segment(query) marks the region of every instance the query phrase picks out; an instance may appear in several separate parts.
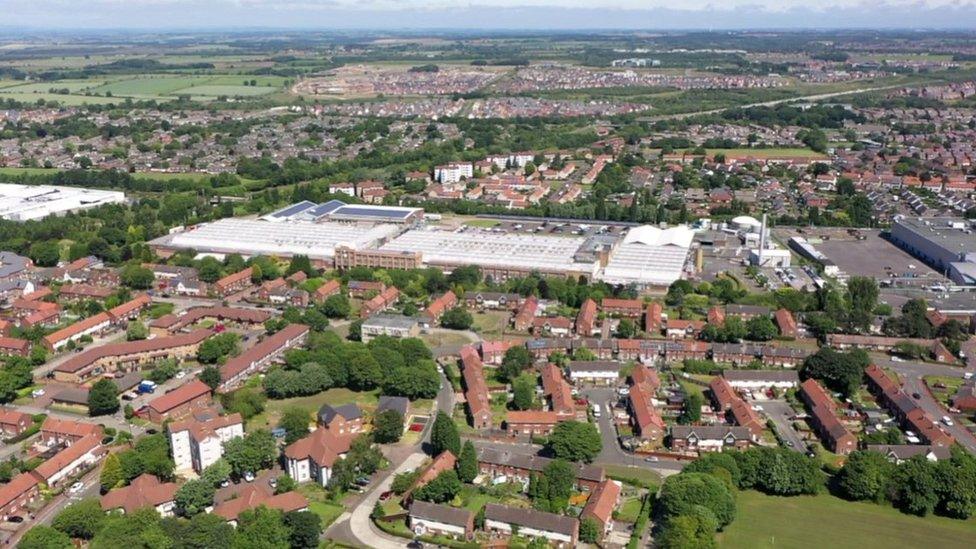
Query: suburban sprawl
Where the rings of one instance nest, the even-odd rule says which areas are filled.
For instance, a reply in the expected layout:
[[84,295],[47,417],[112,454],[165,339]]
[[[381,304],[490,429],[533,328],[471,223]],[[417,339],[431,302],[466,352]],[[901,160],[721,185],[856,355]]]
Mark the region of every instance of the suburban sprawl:
[[0,42],[0,541],[23,549],[110,548],[558,547],[645,548],[973,547],[976,524],[976,36],[966,32],[568,33],[395,35],[383,33],[121,34],[107,38],[8,36]]

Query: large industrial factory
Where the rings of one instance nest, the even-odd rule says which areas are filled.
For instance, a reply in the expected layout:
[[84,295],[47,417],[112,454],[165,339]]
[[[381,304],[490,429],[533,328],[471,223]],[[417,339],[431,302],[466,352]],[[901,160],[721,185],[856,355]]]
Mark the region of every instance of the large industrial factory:
[[150,242],[157,253],[165,257],[183,249],[220,257],[234,252],[246,257],[262,255],[284,258],[305,254],[320,268],[347,268],[355,266],[406,268],[436,267],[448,272],[461,265],[478,265],[485,275],[498,280],[523,276],[534,272],[552,276],[572,276],[643,287],[668,285],[681,277],[689,265],[688,258],[694,234],[687,226],[664,228],[649,226],[631,227],[617,233],[576,231],[568,234],[555,234],[463,226],[452,228],[426,222],[422,209],[368,205],[349,205],[336,200],[321,204],[305,202],[292,205],[257,219],[224,219],[175,232]]

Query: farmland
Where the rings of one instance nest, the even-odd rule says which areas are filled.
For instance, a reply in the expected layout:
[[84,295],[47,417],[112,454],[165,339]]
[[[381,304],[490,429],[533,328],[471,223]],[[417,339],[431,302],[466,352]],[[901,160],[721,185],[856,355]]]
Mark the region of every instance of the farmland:
[[39,99],[58,102],[67,105],[98,104],[117,102],[121,98],[164,101],[186,96],[200,100],[212,100],[221,97],[256,97],[281,91],[286,82],[285,78],[269,76],[199,75],[148,74],[86,80],[62,80],[39,83],[21,83],[5,81],[0,85],[0,99],[5,98],[33,102]]

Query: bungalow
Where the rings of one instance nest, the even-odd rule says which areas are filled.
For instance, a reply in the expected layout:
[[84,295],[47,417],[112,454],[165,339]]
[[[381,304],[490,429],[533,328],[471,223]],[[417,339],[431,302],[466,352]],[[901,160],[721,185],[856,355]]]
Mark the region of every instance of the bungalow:
[[747,428],[739,426],[709,425],[675,425],[671,427],[670,448],[679,452],[704,452],[723,451],[727,449],[741,450],[750,447],[753,436]]
[[171,358],[182,360],[195,356],[201,343],[212,335],[212,331],[204,329],[188,333],[103,345],[90,348],[65,360],[54,369],[53,376],[57,381],[72,383],[82,383],[102,374],[134,370],[141,366],[154,362],[160,359]]
[[308,500],[299,493],[294,491],[272,495],[263,487],[251,484],[245,487],[237,498],[231,499],[219,504],[214,509],[212,513],[223,518],[232,525],[236,525],[237,519],[241,512],[261,506],[285,512],[308,511]]
[[475,514],[471,510],[455,508],[450,506],[414,500],[409,509],[409,524],[412,531],[417,535],[441,535],[466,539],[471,539],[474,534],[474,522]]
[[558,547],[573,547],[577,544],[579,529],[579,520],[575,518],[529,509],[511,507],[489,503],[485,505],[485,521],[484,526],[486,530],[495,533],[509,536],[516,534],[529,537],[541,537]]
[[101,497],[100,503],[103,511],[109,512],[118,510],[125,514],[131,514],[140,508],[152,508],[164,517],[173,516],[176,507],[175,496],[178,486],[174,483],[162,483],[157,477],[150,474],[144,473],[132,481],[128,486],[110,491]]
[[621,364],[617,362],[609,361],[571,361],[566,368],[571,382],[577,385],[583,384],[608,385],[614,384],[619,380]]
[[899,464],[912,458],[919,455],[923,456],[927,461],[934,462],[942,460],[948,460],[951,456],[951,449],[943,446],[937,446],[910,444],[899,445],[869,444],[867,450],[882,453],[889,461]]

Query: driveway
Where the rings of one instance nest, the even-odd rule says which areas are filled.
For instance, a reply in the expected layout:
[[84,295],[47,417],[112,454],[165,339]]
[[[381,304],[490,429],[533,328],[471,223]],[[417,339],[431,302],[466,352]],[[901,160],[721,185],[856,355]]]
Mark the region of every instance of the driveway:
[[792,443],[792,447],[787,443],[786,446],[798,452],[805,452],[805,443],[799,433],[793,428],[791,419],[796,413],[793,409],[786,401],[780,400],[765,400],[763,401],[748,401],[751,406],[761,406],[763,414],[769,418],[774,424],[780,437],[783,441]]

